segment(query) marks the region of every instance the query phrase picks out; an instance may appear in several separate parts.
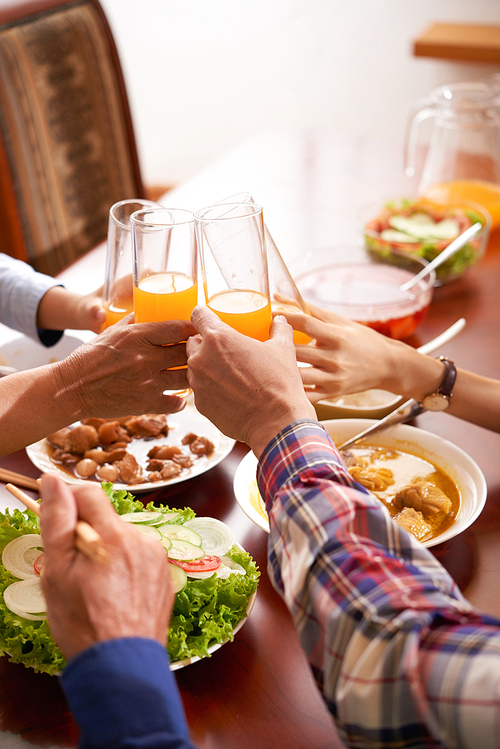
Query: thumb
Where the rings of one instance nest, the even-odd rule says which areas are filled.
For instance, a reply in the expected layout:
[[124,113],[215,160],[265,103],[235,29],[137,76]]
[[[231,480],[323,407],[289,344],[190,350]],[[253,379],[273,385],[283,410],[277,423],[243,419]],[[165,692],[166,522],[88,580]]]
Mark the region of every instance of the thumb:
[[287,321],[284,315],[279,314],[274,317],[272,323],[270,330],[270,336],[269,340],[275,341],[291,348],[293,347],[293,328]]
[[192,324],[201,335],[222,326],[227,327],[213,311],[206,306],[199,305],[194,308],[191,317]]

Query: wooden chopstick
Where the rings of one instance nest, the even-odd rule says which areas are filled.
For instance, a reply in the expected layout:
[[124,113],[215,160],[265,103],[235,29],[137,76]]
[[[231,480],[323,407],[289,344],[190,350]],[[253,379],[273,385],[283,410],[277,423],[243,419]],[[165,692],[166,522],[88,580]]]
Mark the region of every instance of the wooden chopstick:
[[[109,554],[102,544],[102,539],[95,529],[91,525],[85,521],[79,520],[76,525],[75,534],[75,545],[83,554],[92,559],[101,562],[107,562],[109,558]],[[39,517],[40,515],[40,507],[38,502],[34,500],[17,487],[9,483],[6,485],[6,489],[30,510]]]
[[24,475],[8,470],[9,469],[0,468],[0,481],[7,483],[13,483],[35,491],[39,490],[38,484],[36,480]]

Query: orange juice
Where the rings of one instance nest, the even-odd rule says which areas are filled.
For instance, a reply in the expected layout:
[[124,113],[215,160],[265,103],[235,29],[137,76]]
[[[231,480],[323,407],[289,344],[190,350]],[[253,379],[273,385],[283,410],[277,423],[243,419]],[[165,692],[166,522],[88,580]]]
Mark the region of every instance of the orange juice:
[[[297,306],[280,303],[272,302],[272,310],[273,314],[278,314],[281,312],[302,312],[304,311]],[[302,332],[294,329],[293,332],[293,344],[309,344],[312,340],[309,336]]]
[[441,202],[453,202],[459,200],[470,200],[482,206],[491,214],[492,220],[492,229],[494,229],[500,224],[500,184],[477,180],[458,180],[449,182],[437,184],[427,189],[424,197]]
[[189,277],[183,274],[164,272],[142,278],[138,287],[134,286],[134,322],[152,322],[176,319],[190,320],[192,312],[197,303],[197,284]]
[[116,323],[125,316],[133,311],[133,300],[132,296],[127,298],[119,298],[112,301],[109,304],[106,308],[106,320],[103,329],[105,329]]
[[208,307],[214,311],[222,321],[241,333],[261,341],[268,340],[271,322],[271,305],[266,296],[258,292],[249,290],[229,290],[214,295],[208,302]]

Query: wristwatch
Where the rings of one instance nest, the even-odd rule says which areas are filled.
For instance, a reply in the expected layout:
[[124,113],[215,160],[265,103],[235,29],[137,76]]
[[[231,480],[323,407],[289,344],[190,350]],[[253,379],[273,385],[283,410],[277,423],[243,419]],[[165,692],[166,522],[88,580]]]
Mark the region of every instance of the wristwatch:
[[448,408],[450,401],[457,374],[455,366],[453,362],[445,357],[441,356],[437,359],[443,362],[445,369],[444,375],[440,385],[436,391],[424,397],[421,402],[421,406],[426,410],[431,411],[442,411]]

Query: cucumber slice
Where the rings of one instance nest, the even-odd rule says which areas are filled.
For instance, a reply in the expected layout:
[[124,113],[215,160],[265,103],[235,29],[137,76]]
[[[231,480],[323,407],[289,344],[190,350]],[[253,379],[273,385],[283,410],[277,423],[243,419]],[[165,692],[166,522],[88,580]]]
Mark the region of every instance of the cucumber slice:
[[170,549],[172,545],[172,541],[170,539],[159,534],[160,543],[162,544],[167,551],[167,553]]
[[187,575],[185,571],[176,565],[172,564],[169,564],[169,568],[171,573],[172,579],[174,586],[174,592],[177,593],[183,590],[187,582]]
[[173,512],[169,512],[161,513],[161,517],[159,521],[155,525],[170,523],[176,523],[181,517],[180,512],[171,511]]
[[163,513],[159,512],[147,511],[140,511],[138,512],[127,513],[120,516],[123,521],[133,523],[150,525],[152,524],[156,524],[159,522],[163,522]]
[[168,523],[160,526],[156,526],[162,536],[167,538],[185,540],[197,546],[202,546],[202,539],[199,533],[186,526]]
[[171,539],[171,547],[168,551],[168,556],[173,559],[181,560],[193,560],[202,558],[206,555],[202,548],[184,540],[178,539]]
[[137,529],[143,533],[151,536],[155,538],[161,542],[162,537],[160,533],[157,528],[150,525],[142,524],[137,524]]

